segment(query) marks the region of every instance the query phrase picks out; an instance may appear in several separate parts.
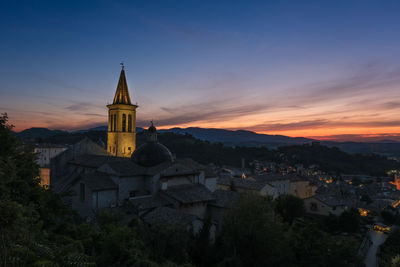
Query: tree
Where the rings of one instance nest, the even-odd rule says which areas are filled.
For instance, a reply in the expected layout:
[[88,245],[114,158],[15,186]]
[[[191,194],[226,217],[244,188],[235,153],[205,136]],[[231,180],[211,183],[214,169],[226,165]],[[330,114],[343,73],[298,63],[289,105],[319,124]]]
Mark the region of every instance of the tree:
[[345,232],[350,232],[354,233],[359,231],[360,229],[360,224],[361,218],[359,213],[357,209],[353,208],[351,209],[343,212],[339,217],[339,225],[341,230]]
[[276,206],[275,207],[275,212],[281,216],[286,223],[287,221],[290,225],[291,224],[295,218],[302,217],[305,215],[305,211],[304,202],[302,199],[292,195],[280,195],[275,201]]
[[222,232],[217,240],[217,247],[221,266],[290,266],[292,257],[289,245],[284,237],[285,235],[284,225],[278,219],[274,217],[273,204],[270,198],[266,198],[256,195],[242,195],[236,206],[225,214],[223,221],[223,227]]
[[379,266],[400,266],[399,262],[400,248],[400,230],[397,229],[392,232],[386,240],[380,247],[380,249],[378,253],[379,258]]
[[362,266],[361,258],[357,257],[358,243],[353,238],[349,237],[345,239],[331,236],[319,229],[316,224],[309,222],[303,218],[299,218],[294,221],[289,232],[289,242],[294,253],[296,266],[304,267],[319,266]]

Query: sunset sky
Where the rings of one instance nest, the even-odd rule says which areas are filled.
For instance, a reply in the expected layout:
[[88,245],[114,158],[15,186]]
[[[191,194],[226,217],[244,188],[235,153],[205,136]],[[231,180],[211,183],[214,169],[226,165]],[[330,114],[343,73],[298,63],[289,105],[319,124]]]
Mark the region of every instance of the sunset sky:
[[340,140],[400,139],[400,1],[214,1],[0,1],[0,113],[7,112],[16,132],[31,127],[43,127],[68,130],[85,129],[107,124],[107,103],[112,102],[120,73],[120,61],[124,62],[132,101],[138,103],[137,118],[139,126],[147,126],[152,118],[158,128],[181,127],[200,127],[250,130],[260,133],[288,135]]

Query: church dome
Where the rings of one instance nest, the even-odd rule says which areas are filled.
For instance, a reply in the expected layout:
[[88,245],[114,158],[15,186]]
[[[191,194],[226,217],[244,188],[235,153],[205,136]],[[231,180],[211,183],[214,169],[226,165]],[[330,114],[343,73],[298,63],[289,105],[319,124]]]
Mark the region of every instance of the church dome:
[[157,140],[157,133],[155,128],[152,123],[147,132],[147,136],[146,143],[138,147],[134,152],[131,159],[137,164],[146,167],[150,167],[155,166],[164,162],[172,162],[173,158],[171,153],[168,148],[161,144]]

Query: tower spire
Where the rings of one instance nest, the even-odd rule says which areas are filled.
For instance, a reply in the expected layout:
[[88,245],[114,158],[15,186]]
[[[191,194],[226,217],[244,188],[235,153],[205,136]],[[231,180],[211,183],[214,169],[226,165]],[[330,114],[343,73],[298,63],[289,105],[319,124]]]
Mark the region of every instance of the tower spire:
[[127,84],[125,74],[124,68],[124,64],[125,63],[121,62],[121,71],[120,76],[115,95],[113,102],[113,104],[124,104],[131,105],[131,101],[130,98]]
[[108,120],[107,145],[107,150],[110,155],[121,157],[130,157],[136,148],[136,111],[137,105],[131,104],[128,88],[126,80],[123,61],[121,64],[121,71],[114,99],[112,104],[107,105],[109,118]]

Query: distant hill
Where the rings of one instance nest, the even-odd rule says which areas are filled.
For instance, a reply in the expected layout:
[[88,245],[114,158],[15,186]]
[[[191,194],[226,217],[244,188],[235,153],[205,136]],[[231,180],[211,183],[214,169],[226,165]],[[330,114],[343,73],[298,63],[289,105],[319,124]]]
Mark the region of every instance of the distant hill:
[[52,130],[45,128],[30,128],[14,134],[21,139],[27,140],[30,139],[42,138],[42,139],[51,137],[59,134],[63,134],[67,133],[66,131],[58,130]]
[[[281,135],[274,135],[258,134],[254,132],[242,130],[233,131],[229,130],[210,128],[205,128],[192,127],[188,128],[176,128],[159,130],[159,133],[171,132],[178,134],[189,134],[198,139],[216,143],[222,143],[226,145],[233,146],[239,145],[242,146],[277,146],[293,144],[300,144],[309,143],[316,140],[299,137],[289,137]],[[23,139],[46,138],[61,134],[67,134],[68,132],[57,130],[51,130],[44,128],[31,128],[15,134]],[[98,127],[82,130],[73,131],[72,133],[85,133],[93,131],[98,131],[103,132],[107,131],[107,126],[100,126]],[[139,133],[143,131],[143,128],[137,127],[135,132]]]
[[[276,135],[258,134],[254,132],[242,130],[233,131],[224,129],[206,128],[191,127],[189,128],[175,128],[159,130],[159,133],[173,133],[183,135],[188,134],[198,139],[214,143],[220,143],[232,147],[236,146],[277,148],[282,146],[307,144],[319,141],[313,139],[298,137],[291,137],[280,135]],[[15,134],[23,140],[30,141],[37,139],[47,139],[48,142],[65,143],[72,143],[81,136],[85,135],[95,141],[100,138],[105,143],[106,137],[107,125],[98,127],[75,131],[71,133],[65,131],[55,130],[51,130],[44,128],[31,128]],[[381,140],[372,142],[346,142],[320,141],[321,144],[330,147],[337,147],[346,152],[354,154],[356,153],[367,154],[374,153],[385,156],[400,157],[400,142],[392,140]],[[144,128],[136,127],[137,134],[143,132]]]
[[104,125],[106,126],[100,126],[88,129],[80,130],[73,131],[72,133],[83,133],[91,131],[106,131],[108,130],[108,126]]
[[319,142],[323,145],[330,147],[336,147],[348,153],[355,154],[353,153],[368,154],[373,153],[386,156],[396,157],[400,157],[400,143],[396,141],[391,141],[385,140],[387,141],[365,142],[339,142],[327,141]]
[[221,143],[232,146],[236,145],[247,146],[275,146],[293,144],[301,144],[310,143],[316,140],[306,138],[298,137],[291,137],[280,135],[276,135],[258,134],[254,132],[243,130],[232,131],[223,129],[207,128],[189,127],[191,128],[174,128],[163,130],[159,130],[160,133],[167,132],[171,132],[181,134],[189,134],[198,139],[217,143]]

